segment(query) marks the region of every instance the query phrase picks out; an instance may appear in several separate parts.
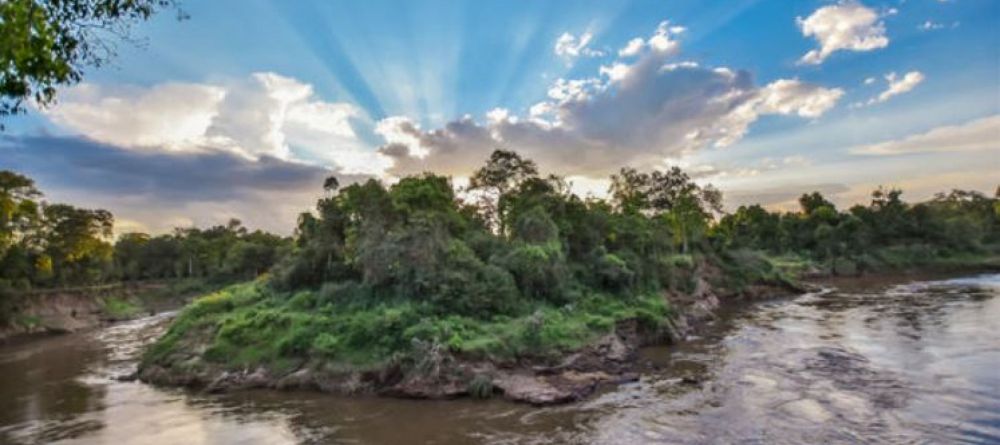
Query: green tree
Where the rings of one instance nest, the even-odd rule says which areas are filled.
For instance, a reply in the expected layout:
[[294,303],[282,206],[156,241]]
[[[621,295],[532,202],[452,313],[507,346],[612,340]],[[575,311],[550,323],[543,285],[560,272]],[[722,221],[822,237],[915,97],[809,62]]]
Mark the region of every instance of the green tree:
[[486,216],[487,220],[494,224],[501,235],[506,235],[507,222],[506,203],[508,196],[508,192],[517,187],[525,181],[538,175],[537,166],[533,161],[521,158],[516,152],[503,150],[495,150],[490,156],[485,165],[473,173],[470,179],[469,190],[474,191],[484,191],[487,195],[481,210]]
[[34,181],[29,178],[11,171],[3,170],[0,174],[0,259],[4,256],[9,248],[36,225],[40,218],[38,200],[41,194],[35,186]]

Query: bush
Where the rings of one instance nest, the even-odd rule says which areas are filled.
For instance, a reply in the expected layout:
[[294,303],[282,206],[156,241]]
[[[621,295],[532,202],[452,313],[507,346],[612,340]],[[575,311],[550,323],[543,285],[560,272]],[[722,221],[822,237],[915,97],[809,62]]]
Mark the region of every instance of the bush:
[[140,311],[140,307],[129,301],[119,298],[109,298],[104,301],[102,311],[111,318],[119,320],[129,318],[137,315]]
[[568,272],[560,245],[554,242],[543,244],[523,244],[511,250],[501,261],[501,265],[512,273],[522,294],[527,298],[540,300],[558,304],[565,303],[568,277]]
[[832,265],[833,273],[836,275],[850,276],[858,274],[858,267],[857,263],[849,259],[845,258],[838,258],[833,261],[833,267]]
[[634,284],[636,274],[623,259],[613,254],[609,254],[605,253],[599,257],[595,266],[595,275],[598,279],[601,286],[606,289],[614,291],[622,291],[631,288]]
[[518,305],[520,298],[514,279],[507,271],[494,265],[483,264],[463,242],[455,241],[449,245],[446,258],[446,265],[437,278],[436,292],[430,296],[430,302],[439,313],[446,314],[451,313],[475,316],[487,316],[512,313]]
[[489,375],[481,374],[476,374],[470,381],[468,385],[468,391],[471,396],[478,399],[486,399],[492,397],[495,391],[495,387],[493,383],[493,379]]

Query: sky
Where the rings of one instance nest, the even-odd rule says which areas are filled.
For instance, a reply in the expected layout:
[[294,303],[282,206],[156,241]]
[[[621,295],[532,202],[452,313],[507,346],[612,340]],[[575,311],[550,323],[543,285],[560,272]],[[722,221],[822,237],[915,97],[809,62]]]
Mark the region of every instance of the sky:
[[375,177],[388,181],[425,170],[450,175],[459,185],[497,148],[511,149],[537,162],[541,170],[565,176],[580,195],[604,196],[609,176],[625,165],[644,170],[681,166],[700,182],[714,184],[724,192],[727,208],[757,202],[772,208],[791,208],[801,193],[817,190],[841,206],[865,203],[876,186],[902,187],[905,199],[916,201],[955,187],[993,193],[1000,182],[1000,3],[994,0],[898,0],[878,1],[773,0],[541,1],[477,0],[337,2],[221,0],[182,3],[189,19],[180,21],[169,11],[136,28],[139,44],[120,44],[114,64],[87,70],[82,83],[59,91],[58,104],[9,119],[0,138],[0,167],[33,176],[50,201],[112,210],[118,230],[160,233],[177,226],[218,224],[235,217],[254,228],[291,234],[297,215],[313,206],[325,177],[336,174],[343,184]]

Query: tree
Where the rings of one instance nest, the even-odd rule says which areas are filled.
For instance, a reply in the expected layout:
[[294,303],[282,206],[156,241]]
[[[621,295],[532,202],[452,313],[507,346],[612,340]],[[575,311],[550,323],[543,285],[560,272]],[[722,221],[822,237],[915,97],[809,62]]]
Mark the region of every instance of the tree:
[[803,194],[798,201],[803,214],[809,215],[822,207],[828,207],[835,210],[834,204],[826,199],[820,192],[815,191],[810,194]]
[[41,196],[32,179],[11,171],[3,170],[0,174],[0,259],[11,246],[37,223],[40,217],[38,204],[36,200]]
[[492,195],[484,203],[483,211],[491,222],[495,223],[500,235],[506,235],[507,219],[505,204],[508,192],[530,178],[537,177],[538,173],[536,164],[532,161],[521,158],[516,152],[503,150],[495,150],[491,155],[486,164],[475,172],[470,179],[469,191],[482,190]]
[[108,241],[112,234],[114,218],[110,211],[82,209],[65,204],[53,204],[42,207],[45,222],[43,231],[41,235],[45,241],[44,254],[51,259],[58,281],[64,284],[97,282],[106,277],[109,271],[113,253],[112,245]]
[[323,189],[328,192],[335,192],[339,187],[339,180],[334,176],[328,176],[324,181],[323,185]]
[[641,173],[633,168],[625,167],[620,170],[619,174],[611,175],[611,184],[609,190],[613,203],[618,210],[627,214],[636,214],[644,211],[650,207],[649,197],[650,175],[646,173]]
[[[147,20],[160,10],[177,7],[177,0],[3,0],[0,4],[0,67],[0,117],[25,112],[25,101],[33,101],[40,106],[50,105],[55,99],[57,87],[73,84],[80,81],[86,66],[102,66],[113,58],[117,41],[133,41],[131,30],[134,24]],[[178,8],[178,18],[185,18],[184,14]]]

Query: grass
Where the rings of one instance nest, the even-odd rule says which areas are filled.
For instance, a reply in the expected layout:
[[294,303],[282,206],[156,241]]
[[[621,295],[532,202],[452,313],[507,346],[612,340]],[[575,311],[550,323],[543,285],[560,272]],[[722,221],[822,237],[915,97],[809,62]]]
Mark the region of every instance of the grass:
[[139,306],[126,299],[115,297],[109,297],[104,302],[102,309],[105,314],[111,318],[116,319],[124,319],[132,317],[139,313],[142,310]]
[[32,315],[21,315],[16,317],[15,324],[29,329],[34,328],[41,325],[42,321],[40,317]]
[[788,253],[783,255],[767,256],[767,259],[775,269],[790,277],[800,277],[804,272],[820,268],[813,260],[800,255]]
[[544,358],[580,348],[596,338],[610,332],[619,320],[636,319],[646,328],[654,329],[666,322],[670,310],[661,296],[650,294],[625,298],[602,294],[588,294],[565,306],[538,305],[517,316],[498,316],[484,319],[457,315],[437,315],[431,306],[408,301],[391,302],[369,305],[327,302],[318,292],[302,291],[293,294],[274,292],[261,283],[248,283],[229,287],[196,300],[185,309],[165,335],[146,353],[146,362],[167,364],[200,348],[206,361],[237,369],[259,365],[281,370],[306,361],[334,369],[343,368],[358,369],[375,368],[391,360],[408,356],[422,345],[437,344],[456,355],[472,359],[510,360],[527,357]]
[[976,251],[950,251],[925,244],[905,244],[876,249],[864,254],[837,258],[834,262],[827,260],[819,261],[800,254],[788,253],[779,255],[759,253],[780,273],[792,279],[800,278],[803,273],[811,270],[829,272],[832,264],[836,267],[838,274],[849,275],[862,272],[889,272],[910,269],[954,269],[979,267],[1000,269],[1000,246],[986,246]]

